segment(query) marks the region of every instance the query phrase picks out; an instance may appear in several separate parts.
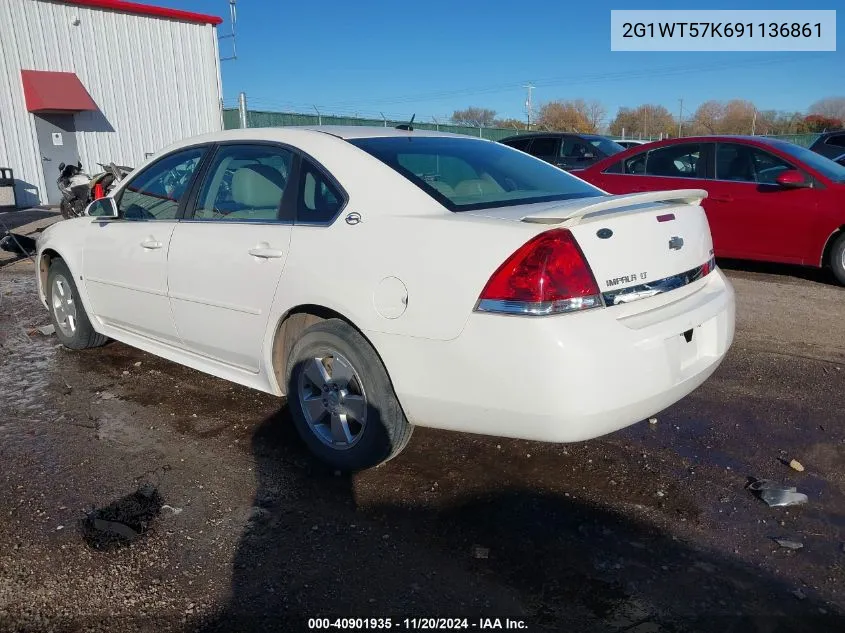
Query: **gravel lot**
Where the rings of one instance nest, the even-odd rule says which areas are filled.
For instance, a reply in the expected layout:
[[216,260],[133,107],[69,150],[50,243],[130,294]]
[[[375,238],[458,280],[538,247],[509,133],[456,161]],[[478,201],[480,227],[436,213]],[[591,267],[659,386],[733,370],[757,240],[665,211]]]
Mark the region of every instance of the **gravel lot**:
[[[825,275],[798,269],[726,264],[738,296],[738,331],[733,349],[713,378],[691,396],[649,421],[599,440],[570,445],[550,445],[417,429],[407,452],[385,466],[350,477],[327,472],[310,459],[292,430],[283,401],[197,373],[117,343],[86,352],[68,352],[31,328],[49,323],[48,315],[35,298],[33,265],[26,260],[0,267],[0,631],[308,631],[308,617],[392,617],[394,628],[406,629],[405,617],[467,617],[470,630],[484,618],[518,618],[529,631],[838,631],[845,631],[845,420],[842,397],[845,374],[845,291],[830,284]],[[793,485],[810,497],[807,506],[771,509],[745,489],[749,476]],[[777,538],[802,544],[801,550],[778,546]],[[806,468],[800,473],[786,465],[794,458]]]

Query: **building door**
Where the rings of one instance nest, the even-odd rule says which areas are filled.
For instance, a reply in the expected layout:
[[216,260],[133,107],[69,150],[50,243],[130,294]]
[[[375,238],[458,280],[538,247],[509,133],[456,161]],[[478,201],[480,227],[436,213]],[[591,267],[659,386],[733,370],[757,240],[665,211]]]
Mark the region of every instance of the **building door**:
[[58,205],[61,201],[61,195],[55,182],[60,174],[59,167],[60,163],[75,164],[79,161],[79,156],[76,142],[74,121],[73,114],[35,114],[35,120],[36,132],[46,187],[47,199],[50,204]]

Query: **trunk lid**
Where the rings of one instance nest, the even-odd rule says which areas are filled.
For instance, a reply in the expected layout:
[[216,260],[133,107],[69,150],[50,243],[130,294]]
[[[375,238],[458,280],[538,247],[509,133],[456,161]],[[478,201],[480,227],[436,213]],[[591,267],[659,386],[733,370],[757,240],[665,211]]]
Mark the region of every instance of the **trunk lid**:
[[700,202],[708,195],[705,190],[690,189],[684,190],[617,195],[499,209],[484,209],[472,213],[479,216],[568,228],[577,240],[594,274],[608,306],[650,296],[685,285],[701,276],[703,267],[708,267],[713,256],[712,240],[708,222]]

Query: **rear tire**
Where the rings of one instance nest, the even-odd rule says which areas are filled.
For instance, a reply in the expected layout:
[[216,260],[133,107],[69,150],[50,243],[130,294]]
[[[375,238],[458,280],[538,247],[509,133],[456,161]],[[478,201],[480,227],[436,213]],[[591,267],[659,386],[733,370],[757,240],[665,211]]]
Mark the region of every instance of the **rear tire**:
[[55,332],[60,342],[69,349],[78,350],[102,346],[108,342],[108,338],[94,331],[80,298],[72,275],[68,267],[62,259],[53,259],[50,265],[45,292]]
[[831,248],[828,262],[836,279],[841,285],[845,285],[845,233],[842,233],[835,241]]
[[375,351],[359,332],[342,320],[331,319],[316,324],[306,329],[291,351],[286,369],[288,401],[296,428],[309,450],[321,461],[338,470],[355,471],[373,467],[398,455],[408,445],[414,427],[408,422],[396,397],[385,368]]

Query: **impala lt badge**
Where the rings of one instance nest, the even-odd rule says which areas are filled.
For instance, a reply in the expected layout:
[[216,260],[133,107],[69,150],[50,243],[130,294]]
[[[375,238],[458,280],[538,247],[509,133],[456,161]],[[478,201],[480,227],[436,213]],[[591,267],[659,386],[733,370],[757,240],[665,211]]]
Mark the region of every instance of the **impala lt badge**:
[[669,241],[669,250],[679,250],[684,246],[684,241],[682,237],[677,236],[673,236]]

